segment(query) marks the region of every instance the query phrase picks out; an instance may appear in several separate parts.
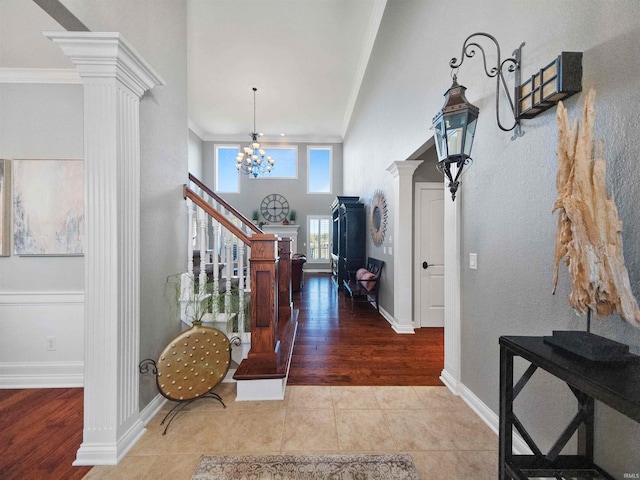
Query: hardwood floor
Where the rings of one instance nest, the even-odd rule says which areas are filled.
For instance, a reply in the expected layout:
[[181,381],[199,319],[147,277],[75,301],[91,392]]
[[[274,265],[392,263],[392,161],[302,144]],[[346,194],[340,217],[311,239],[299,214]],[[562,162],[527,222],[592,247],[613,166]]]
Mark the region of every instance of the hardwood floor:
[[[300,310],[298,330],[288,380],[289,385],[381,386],[386,385],[442,385],[438,379],[443,367],[443,329],[418,329],[414,335],[400,335],[395,333],[387,321],[372,306],[362,303],[356,304],[354,316],[350,311],[350,303],[345,301],[342,293],[338,294],[327,274],[305,274],[305,284],[301,292],[294,294],[294,306]],[[83,389],[32,389],[26,390],[0,390],[0,480],[80,480],[91,467],[72,467],[71,463],[82,440]]]
[[413,386],[427,386],[442,385],[439,379],[443,367],[444,355],[444,328],[417,329],[415,334],[396,334],[386,319],[379,315],[374,307],[365,303],[356,303],[353,316],[350,310],[350,301],[345,301],[343,293],[338,294],[328,274],[305,274],[305,284],[301,292],[294,295],[294,307],[300,311],[297,335],[295,342],[288,381],[288,385],[312,385]]
[[83,404],[83,389],[34,389],[0,390],[0,479],[7,480],[72,480],[81,479],[89,471],[91,467],[72,467],[72,463],[82,440]]

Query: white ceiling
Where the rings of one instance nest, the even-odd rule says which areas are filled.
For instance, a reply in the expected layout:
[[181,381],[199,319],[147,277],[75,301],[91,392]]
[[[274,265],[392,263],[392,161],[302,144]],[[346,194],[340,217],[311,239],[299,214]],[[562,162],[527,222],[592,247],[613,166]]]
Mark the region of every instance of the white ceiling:
[[[204,140],[248,141],[253,127],[253,86],[258,87],[256,121],[257,130],[264,133],[263,141],[296,141],[341,142],[347,128],[387,0],[187,0],[187,25],[189,116],[190,127]],[[60,29],[59,25],[31,0],[0,0],[0,76],[5,68],[74,68],[69,61],[56,46],[42,36],[41,31]]]
[[247,141],[253,128],[253,86],[258,88],[256,96],[256,131],[264,133],[263,141],[282,140],[281,133],[285,133],[287,141],[341,141],[347,127],[387,0],[188,0],[188,47],[189,115],[191,128],[205,140]]

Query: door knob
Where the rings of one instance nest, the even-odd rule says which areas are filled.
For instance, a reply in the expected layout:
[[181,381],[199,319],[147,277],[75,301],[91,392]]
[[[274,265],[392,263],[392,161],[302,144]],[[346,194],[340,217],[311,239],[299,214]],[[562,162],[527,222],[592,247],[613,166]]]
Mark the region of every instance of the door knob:
[[429,265],[425,260],[422,264],[423,269],[426,269],[430,266]]

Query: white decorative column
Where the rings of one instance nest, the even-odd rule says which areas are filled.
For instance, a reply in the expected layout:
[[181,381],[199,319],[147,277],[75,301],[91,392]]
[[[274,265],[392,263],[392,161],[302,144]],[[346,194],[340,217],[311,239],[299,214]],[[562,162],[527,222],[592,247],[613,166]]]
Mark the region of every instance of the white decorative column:
[[412,267],[413,251],[412,247],[413,231],[413,173],[422,161],[407,160],[394,162],[386,169],[394,177],[393,208],[394,268],[394,319],[392,327],[398,333],[414,333],[413,310],[413,278]]
[[85,241],[85,333],[84,425],[83,440],[73,465],[108,465],[117,463],[145,432],[139,413],[139,349],[140,249],[140,169],[139,102],[144,92],[165,82],[119,33],[71,32],[42,32],[61,48],[63,52],[76,66],[84,84],[84,158],[86,234]]
[[459,388],[461,380],[461,348],[460,315],[461,293],[460,281],[461,273],[460,217],[461,192],[459,189],[456,201],[451,201],[447,185],[449,183],[445,181],[444,234],[444,246],[445,244],[444,261],[445,280],[444,289],[445,300],[444,319],[444,367],[440,379],[454,394],[460,395]]

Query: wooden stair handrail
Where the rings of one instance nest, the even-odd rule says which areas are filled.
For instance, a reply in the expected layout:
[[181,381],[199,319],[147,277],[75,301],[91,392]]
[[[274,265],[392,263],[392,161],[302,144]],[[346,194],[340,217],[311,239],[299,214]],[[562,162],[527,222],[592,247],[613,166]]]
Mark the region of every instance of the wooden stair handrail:
[[189,179],[206,193],[213,198],[236,217],[245,225],[246,225],[255,233],[263,233],[262,231],[241,213],[229,204],[217,194],[210,189],[201,181],[196,177],[193,174],[189,173]]
[[[250,268],[251,302],[251,346],[246,358],[242,360],[234,376],[235,380],[248,380],[285,378],[288,370],[297,324],[297,311],[292,311],[291,292],[291,273],[290,246],[291,238],[278,239],[274,234],[266,234],[248,222],[253,233],[245,232],[230,219],[202,196],[185,184],[183,188],[183,197],[190,200],[207,214],[218,221],[222,227],[226,229],[251,248]],[[236,214],[240,221],[247,219],[212,192],[196,178],[189,174],[190,180],[215,200],[219,201],[231,214]]]
[[251,246],[251,238],[244,232],[227,218],[220,212],[207,202],[200,196],[186,185],[183,185],[183,194],[185,199],[188,198],[190,199],[207,213],[223,225],[226,229],[230,231],[246,245]]

